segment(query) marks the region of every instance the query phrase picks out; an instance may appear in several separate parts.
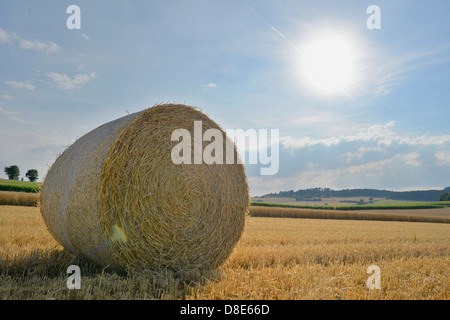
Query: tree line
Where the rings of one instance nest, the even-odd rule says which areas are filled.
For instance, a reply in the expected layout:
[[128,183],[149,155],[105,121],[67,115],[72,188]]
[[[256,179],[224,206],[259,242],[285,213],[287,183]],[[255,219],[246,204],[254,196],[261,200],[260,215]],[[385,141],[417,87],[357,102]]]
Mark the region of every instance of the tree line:
[[[4,171],[6,175],[7,175],[9,180],[19,180],[20,172],[20,168],[16,165],[12,165],[4,168]],[[29,179],[30,182],[35,182],[38,178],[38,171],[35,169],[30,169],[26,172],[25,176]]]
[[264,196],[265,197],[287,197],[305,200],[316,198],[345,197],[364,197],[383,198],[396,200],[419,201],[438,201],[443,193],[450,193],[450,187],[448,187],[443,190],[426,190],[404,191],[396,191],[372,189],[352,189],[334,190],[330,188],[317,188],[301,189],[296,191],[292,190],[286,191],[281,191],[277,193],[271,193]]

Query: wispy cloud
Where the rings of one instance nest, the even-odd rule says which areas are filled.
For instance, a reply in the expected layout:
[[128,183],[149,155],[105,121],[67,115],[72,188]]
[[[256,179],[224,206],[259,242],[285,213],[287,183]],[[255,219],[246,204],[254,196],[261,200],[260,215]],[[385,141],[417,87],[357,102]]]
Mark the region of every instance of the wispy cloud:
[[9,43],[11,43],[11,37],[8,32],[7,33],[4,29],[0,28],[0,44]]
[[77,74],[72,78],[66,74],[61,74],[52,72],[45,74],[51,79],[52,79],[60,90],[71,90],[76,88],[80,88],[86,83],[96,78],[95,72],[84,74]]
[[370,88],[361,93],[367,95],[372,98],[375,98],[388,95],[405,80],[412,76],[415,71],[424,67],[448,61],[450,58],[443,58],[438,55],[449,48],[443,47],[433,49],[423,50],[408,53],[394,57],[381,51],[377,53],[380,56],[386,56],[385,60],[381,60],[375,56],[371,59],[378,62],[367,69],[363,69],[365,74],[370,74],[373,82],[370,84]]
[[450,166],[450,151],[438,151],[433,155],[435,156],[437,160],[437,164],[440,166]]
[[403,159],[406,164],[413,166],[420,166],[422,163],[423,162],[419,160],[420,156],[420,153],[416,152],[412,152],[403,155]]
[[21,81],[23,82],[15,81],[6,81],[4,82],[5,84],[14,88],[19,89],[33,90],[37,87],[30,83],[32,82],[28,80],[29,81]]
[[10,116],[9,118],[12,120],[22,123],[30,125],[35,125],[42,126],[43,124],[38,122],[27,120],[22,119],[15,116]]
[[4,104],[1,100],[0,103],[0,115],[8,116],[8,119],[11,120],[29,125],[39,125],[41,126],[43,124],[33,121],[25,120],[21,118],[17,117],[20,115],[20,112],[16,112],[7,110],[2,107],[3,103]]
[[16,115],[20,114],[18,112],[14,112],[6,110],[2,107],[1,106],[2,104],[3,106],[3,102],[0,102],[0,110],[0,114],[5,115],[11,116],[12,115]]
[[5,95],[7,94],[3,95],[0,95],[0,99],[10,100],[14,98],[13,97],[9,95]]
[[60,46],[55,43],[51,41],[50,41],[46,43],[39,41],[34,41],[26,40],[19,38],[19,43],[21,48],[28,50],[32,50],[40,53],[49,54],[57,52],[62,50]]
[[201,87],[208,88],[215,88],[218,86],[214,83],[209,83],[207,84],[202,84]]
[[80,35],[84,40],[89,41],[90,40],[87,34],[83,33]]
[[10,34],[6,31],[0,27],[0,44],[4,44],[6,43],[13,44],[16,40],[21,48],[28,50],[32,50],[41,53],[45,54],[49,54],[57,52],[62,51],[62,48],[57,44],[51,41],[43,42],[35,40],[27,40],[22,38],[22,37],[15,33]]
[[381,152],[385,153],[388,151],[384,148],[380,147],[370,147],[365,146],[358,148],[357,152],[351,153],[353,152],[348,152],[344,154],[347,163],[351,162],[354,160],[360,160],[368,153]]

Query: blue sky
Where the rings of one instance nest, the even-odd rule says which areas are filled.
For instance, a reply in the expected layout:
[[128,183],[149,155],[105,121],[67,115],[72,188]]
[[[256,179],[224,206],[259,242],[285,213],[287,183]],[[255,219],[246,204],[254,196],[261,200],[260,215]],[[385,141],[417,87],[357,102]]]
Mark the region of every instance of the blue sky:
[[[442,188],[450,185],[450,1],[427,1],[258,1],[252,0],[210,1],[8,1],[0,0],[0,167],[18,164],[22,177],[29,168],[38,168],[41,180],[60,152],[77,138],[104,123],[133,112],[164,102],[184,103],[198,107],[225,128],[280,129],[280,170],[275,176],[260,176],[257,165],[246,165],[252,195],[309,187],[409,189]],[[301,58],[311,43],[324,37],[345,39],[352,49],[352,83],[344,93],[325,94],[309,87],[312,79],[304,76]],[[74,3],[81,8],[81,30],[68,30],[66,8]],[[369,30],[366,25],[368,5],[377,5],[381,10],[381,30]],[[7,178],[1,169],[0,178]]]

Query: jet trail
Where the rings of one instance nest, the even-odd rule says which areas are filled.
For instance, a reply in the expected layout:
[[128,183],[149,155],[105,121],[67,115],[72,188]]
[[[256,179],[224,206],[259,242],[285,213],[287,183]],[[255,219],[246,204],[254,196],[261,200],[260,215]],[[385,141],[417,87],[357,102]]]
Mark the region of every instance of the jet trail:
[[242,3],[256,16],[260,19],[276,33],[293,48],[297,51],[300,52],[300,50],[291,42],[278,30],[266,20],[257,12],[250,6],[245,2],[247,1],[242,0]]

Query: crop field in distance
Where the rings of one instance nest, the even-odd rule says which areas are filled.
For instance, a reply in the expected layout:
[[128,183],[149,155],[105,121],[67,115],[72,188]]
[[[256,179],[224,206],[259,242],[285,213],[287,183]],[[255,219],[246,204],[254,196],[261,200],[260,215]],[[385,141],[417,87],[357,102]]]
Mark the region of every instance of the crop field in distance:
[[403,209],[355,210],[334,210],[303,208],[298,208],[271,206],[260,206],[252,205],[249,211],[249,215],[255,217],[271,217],[294,218],[330,219],[357,220],[393,221],[422,222],[450,223],[450,207],[446,207],[429,209]]
[[295,198],[287,197],[253,197],[251,200],[255,202],[274,203],[291,205],[316,206],[341,206],[346,204],[345,200],[347,202],[351,201],[356,202],[362,200],[366,203],[370,203],[374,205],[393,205],[410,204],[419,203],[422,201],[402,200],[397,200],[381,198],[377,198],[375,197],[370,200],[370,197],[363,197],[335,197],[321,198],[320,201],[296,200]]
[[40,190],[42,183],[38,182],[21,181],[17,180],[12,180],[0,179],[0,191],[12,191],[30,193],[38,193]]
[[[168,272],[157,274],[147,271],[135,274],[120,274],[95,266],[67,252],[55,241],[47,230],[37,207],[0,206],[0,299],[270,299],[422,299],[447,300],[450,296],[449,260],[450,254],[450,225],[445,223],[318,219],[302,219],[267,217],[248,217],[243,235],[229,258],[217,272],[203,277],[194,277],[189,281],[184,281]],[[69,290],[66,285],[68,275],[67,268],[74,264],[81,268],[81,289]],[[367,282],[370,276],[366,271],[370,265],[378,266],[380,271],[380,288],[368,289]]]

